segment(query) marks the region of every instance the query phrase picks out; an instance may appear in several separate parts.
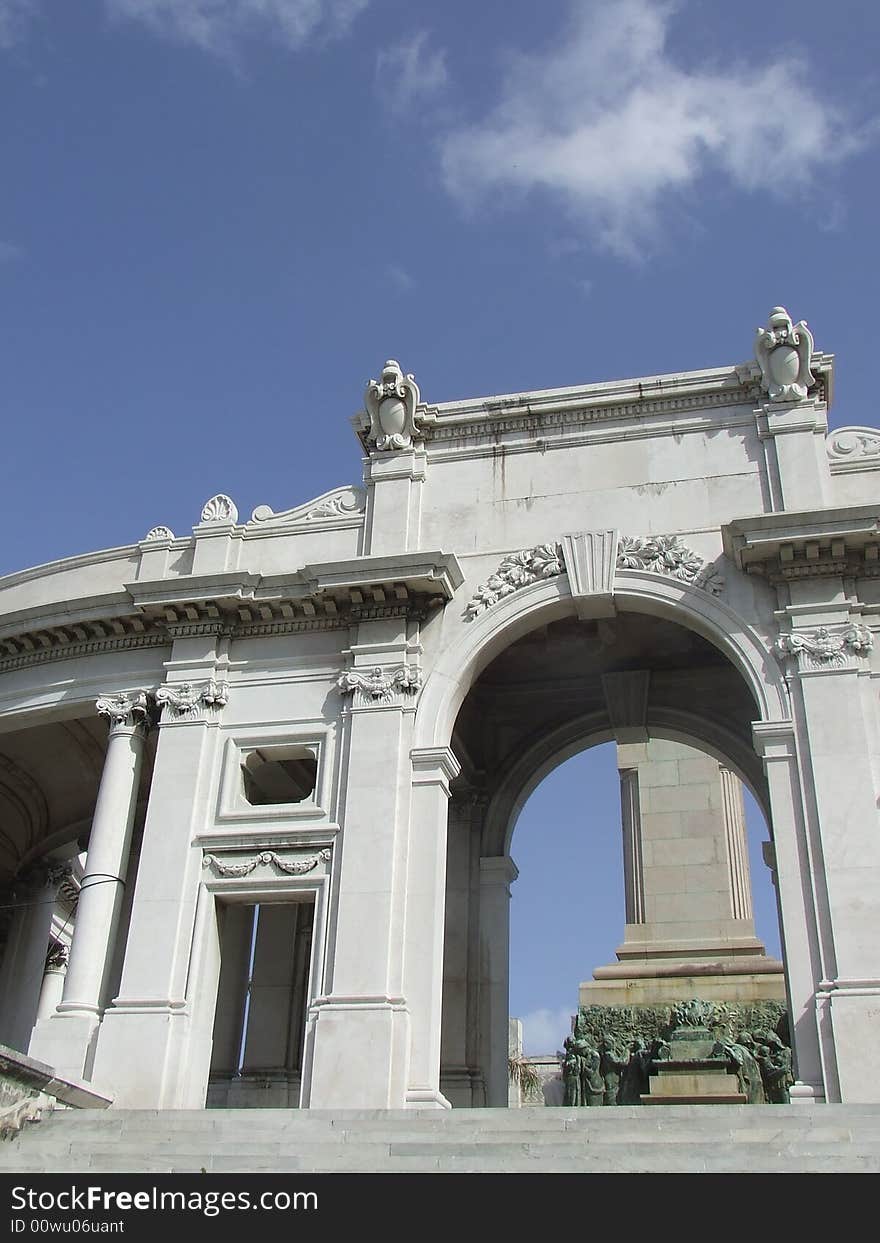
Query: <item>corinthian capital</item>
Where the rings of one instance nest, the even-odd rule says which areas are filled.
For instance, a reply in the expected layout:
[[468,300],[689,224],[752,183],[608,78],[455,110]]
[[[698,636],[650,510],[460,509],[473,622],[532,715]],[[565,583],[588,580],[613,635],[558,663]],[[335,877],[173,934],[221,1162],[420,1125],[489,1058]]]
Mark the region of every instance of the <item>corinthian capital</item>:
[[99,697],[96,701],[97,712],[107,720],[111,729],[124,727],[131,728],[149,722],[149,702],[146,690],[137,690],[131,692]]

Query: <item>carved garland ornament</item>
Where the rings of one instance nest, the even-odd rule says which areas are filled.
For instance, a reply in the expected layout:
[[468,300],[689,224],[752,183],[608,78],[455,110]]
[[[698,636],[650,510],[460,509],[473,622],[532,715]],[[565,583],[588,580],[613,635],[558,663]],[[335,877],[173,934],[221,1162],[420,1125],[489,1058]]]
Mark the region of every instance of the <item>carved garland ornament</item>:
[[705,561],[685,546],[677,536],[654,536],[641,539],[621,536],[617,560],[617,568],[643,570],[669,576],[717,595],[723,588],[723,579],[716,571],[713,565]]
[[226,878],[242,878],[250,874],[260,865],[272,865],[286,875],[300,875],[310,872],[322,862],[328,862],[331,857],[331,850],[326,848],[312,856],[298,860],[285,859],[272,851],[264,851],[251,858],[232,862],[211,854],[206,854],[203,859],[202,867],[211,867],[220,876]]
[[[723,587],[723,579],[711,565],[687,548],[677,536],[651,536],[642,539],[620,536],[616,565],[620,569],[641,570],[672,577],[718,595]],[[502,598],[527,585],[559,575],[565,571],[561,544],[542,544],[513,554],[503,560],[493,575],[476,590],[465,611],[465,620],[470,621]]]
[[843,631],[833,632],[824,627],[808,632],[799,631],[780,635],[775,644],[775,650],[780,658],[802,656],[807,666],[818,669],[830,667],[840,667],[846,664],[847,652],[857,655],[865,655],[873,649],[873,635],[864,625],[853,624]]
[[390,701],[395,690],[399,690],[414,695],[421,685],[422,677],[421,671],[418,667],[404,665],[392,670],[384,670],[378,666],[368,671],[349,670],[340,675],[337,681],[337,686],[341,694],[346,695],[352,694],[357,690],[375,701]]

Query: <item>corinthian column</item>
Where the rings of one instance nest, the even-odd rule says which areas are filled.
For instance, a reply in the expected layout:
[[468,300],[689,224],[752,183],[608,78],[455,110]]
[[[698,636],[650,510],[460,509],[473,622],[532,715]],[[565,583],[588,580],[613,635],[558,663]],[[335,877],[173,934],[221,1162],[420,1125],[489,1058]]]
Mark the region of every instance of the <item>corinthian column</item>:
[[90,834],[85,873],[82,880],[68,968],[62,998],[54,1015],[36,1026],[29,1053],[78,1078],[88,1073],[94,1035],[107,999],[105,993],[114,947],[127,870],[149,711],[146,691],[141,690],[97,699],[97,712],[108,720],[110,728],[107,750]]

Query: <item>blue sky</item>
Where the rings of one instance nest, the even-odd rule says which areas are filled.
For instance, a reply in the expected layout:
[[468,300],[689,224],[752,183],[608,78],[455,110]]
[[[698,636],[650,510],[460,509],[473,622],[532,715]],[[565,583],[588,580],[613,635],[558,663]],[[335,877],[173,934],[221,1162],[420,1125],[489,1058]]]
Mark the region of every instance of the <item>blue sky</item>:
[[876,423],[876,288],[880,7],[859,0],[660,4],[650,0],[443,0],[0,0],[0,312],[3,322],[0,386],[6,467],[0,512],[5,538],[0,573],[79,552],[133,542],[159,522],[186,534],[210,494],[228,491],[245,518],[258,503],[282,510],[360,476],[360,451],[348,423],[367,381],[391,355],[416,375],[427,402],[731,363],[749,358],[755,328],[777,302],[810,323],[818,347],[838,355],[832,426]]

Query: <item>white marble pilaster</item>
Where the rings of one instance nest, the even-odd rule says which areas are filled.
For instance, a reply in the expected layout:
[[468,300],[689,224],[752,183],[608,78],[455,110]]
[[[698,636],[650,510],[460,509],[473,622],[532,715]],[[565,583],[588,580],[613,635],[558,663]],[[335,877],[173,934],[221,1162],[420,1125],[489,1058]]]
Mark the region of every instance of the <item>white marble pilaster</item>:
[[778,900],[782,926],[783,956],[797,1081],[791,1092],[792,1104],[825,1100],[826,1092],[819,1028],[814,1000],[816,985],[822,974],[820,941],[816,915],[816,899],[799,772],[795,727],[792,721],[754,723],[753,735],[757,752],[762,758],[769,789]]
[[487,1087],[487,1105],[491,1107],[507,1107],[508,1101],[509,966],[510,918],[510,885],[518,877],[518,869],[510,856],[485,857],[480,860],[480,922],[481,962],[483,970],[481,993],[481,1027],[484,1043],[481,1052]]
[[[308,1067],[302,1098],[309,1108],[401,1108],[405,1106],[410,1046],[410,1011],[404,992],[404,954],[411,776],[412,692],[392,685],[393,671],[405,663],[405,638],[396,619],[360,624],[360,647],[353,647],[354,675],[373,668],[372,690],[350,685],[351,699],[345,711],[343,745],[346,780],[334,872],[335,903],[328,933],[328,969],[324,995],[315,998],[310,1012]],[[381,692],[376,681],[385,669],[388,673],[388,693]]]
[[873,1038],[880,1006],[880,943],[876,932],[880,924],[880,817],[877,809],[878,789],[870,751],[876,743],[876,705],[866,702],[875,693],[860,656],[852,650],[836,660],[800,654],[792,683],[793,695],[803,717],[814,841],[813,863],[823,940],[823,973],[815,996],[820,1026],[833,1042],[833,1063],[826,1045],[826,1087],[830,1095],[836,1078],[840,1101],[847,1103],[880,1101],[880,1068],[863,1054]]
[[449,1101],[441,1094],[439,1085],[443,986],[443,955],[446,890],[446,865],[449,783],[459,772],[458,762],[449,747],[414,749],[411,754],[413,788],[411,801],[405,960],[404,971],[405,992],[410,1010],[411,1046],[407,1104],[416,1107],[436,1105],[448,1109]]

